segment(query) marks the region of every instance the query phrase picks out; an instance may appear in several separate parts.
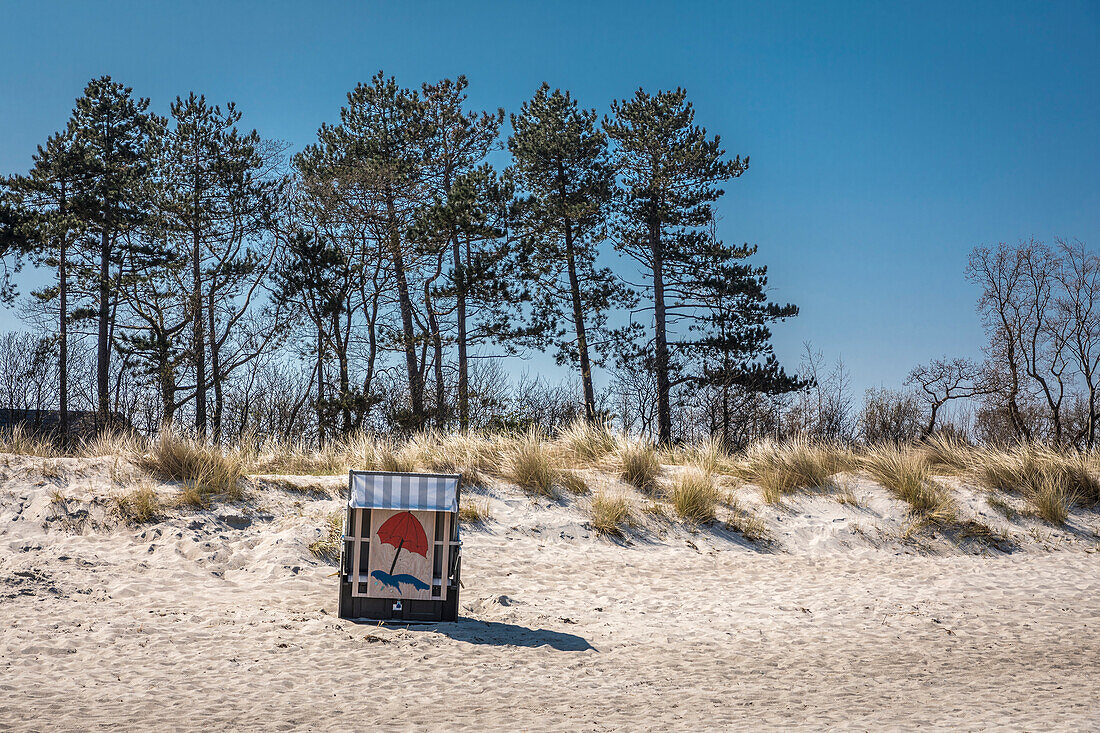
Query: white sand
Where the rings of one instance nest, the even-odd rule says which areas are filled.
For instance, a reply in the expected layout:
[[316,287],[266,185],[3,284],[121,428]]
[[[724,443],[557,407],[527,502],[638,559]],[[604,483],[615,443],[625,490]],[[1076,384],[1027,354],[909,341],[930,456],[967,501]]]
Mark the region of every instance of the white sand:
[[[777,541],[767,553],[718,526],[692,532],[667,519],[647,518],[623,544],[596,538],[585,526],[582,499],[536,504],[503,486],[492,489],[493,521],[465,533],[461,622],[404,629],[352,623],[336,618],[336,569],[315,559],[306,548],[339,500],[261,487],[247,505],[196,512],[174,510],[170,519],[141,528],[113,527],[108,499],[131,470],[108,459],[40,460],[9,456],[0,460],[0,540],[0,729],[350,730],[380,726],[443,730],[684,730],[821,728],[1083,730],[1100,728],[1100,568],[1096,513],[1076,513],[1066,531],[1023,520],[1003,525],[1017,548],[1011,555],[935,538],[902,541],[903,512],[874,484],[854,478],[866,507],[845,507],[826,497],[804,497],[781,509],[759,509]],[[983,514],[979,496],[960,488],[964,507]],[[343,478],[307,480],[338,488]],[[50,499],[59,486],[66,502]]]

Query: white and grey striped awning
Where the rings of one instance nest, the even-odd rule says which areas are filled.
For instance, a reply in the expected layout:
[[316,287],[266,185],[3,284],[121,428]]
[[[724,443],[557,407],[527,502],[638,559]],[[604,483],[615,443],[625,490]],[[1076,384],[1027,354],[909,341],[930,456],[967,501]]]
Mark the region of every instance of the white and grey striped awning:
[[396,473],[368,471],[351,471],[349,505],[354,508],[389,509],[399,509],[454,512],[458,512],[457,492],[460,476],[455,474]]

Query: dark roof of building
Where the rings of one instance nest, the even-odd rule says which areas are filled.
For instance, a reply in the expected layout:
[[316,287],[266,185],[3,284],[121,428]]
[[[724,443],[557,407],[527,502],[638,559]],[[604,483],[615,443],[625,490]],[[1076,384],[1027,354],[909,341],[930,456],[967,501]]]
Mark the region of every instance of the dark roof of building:
[[[0,430],[12,429],[18,426],[29,433],[39,435],[48,435],[57,433],[60,429],[61,421],[61,410],[16,409],[0,408]],[[84,410],[69,410],[68,419],[70,435],[85,437],[94,436],[108,425],[99,421],[97,412]],[[108,422],[117,427],[129,427],[127,421],[118,414],[110,415]]]

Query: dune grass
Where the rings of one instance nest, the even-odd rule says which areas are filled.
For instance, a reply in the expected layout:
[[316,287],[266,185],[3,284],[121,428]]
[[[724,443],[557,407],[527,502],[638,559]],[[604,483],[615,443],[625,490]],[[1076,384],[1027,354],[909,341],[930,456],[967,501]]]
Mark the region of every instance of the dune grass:
[[287,444],[275,444],[271,443],[251,444],[245,452],[249,472],[259,474],[303,475],[336,475],[344,472],[349,468],[346,452],[346,443],[327,443],[319,448],[312,448],[301,441]]
[[1018,494],[1029,506],[1031,513],[1053,524],[1061,525],[1067,520],[1070,507],[1076,504],[1095,505],[1100,499],[1100,474],[1096,472],[1094,455],[1077,452],[1059,452],[1044,446],[1023,444],[1007,449],[986,449],[981,451],[971,469],[971,477],[991,492],[1001,491]]
[[1070,505],[1074,503],[1074,498],[1068,487],[1068,483],[1064,478],[1050,475],[1046,475],[1041,477],[1025,491],[1024,497],[1035,515],[1052,524],[1063,525],[1068,517]]
[[562,458],[573,464],[581,466],[591,466],[596,464],[615,450],[617,443],[617,435],[604,423],[591,423],[581,417],[556,434],[554,442],[559,448]]
[[39,457],[53,457],[59,454],[52,442],[46,439],[34,436],[18,424],[10,428],[0,429],[0,453],[6,453]]
[[627,483],[646,493],[652,493],[657,488],[657,479],[660,473],[660,464],[657,452],[651,443],[641,438],[623,438],[619,443],[615,453],[620,478]]
[[682,465],[691,466],[713,474],[733,471],[733,463],[729,454],[722,445],[720,440],[713,438],[705,438],[695,443],[661,450],[659,457],[662,462],[674,465]]
[[763,498],[769,503],[780,503],[785,495],[799,491],[834,488],[832,477],[837,473],[850,467],[853,459],[848,450],[828,444],[816,444],[804,439],[796,439],[783,444],[761,443],[750,446],[733,468],[734,475],[743,480],[760,486]]
[[964,441],[951,435],[940,433],[935,433],[929,438],[911,449],[920,453],[924,461],[933,473],[944,475],[963,475],[969,471],[977,459],[975,448]]
[[576,470],[565,469],[560,471],[558,477],[558,482],[561,487],[571,494],[576,495],[584,495],[590,493],[590,489],[583,476],[579,474]]
[[459,509],[458,518],[461,523],[468,524],[481,524],[491,519],[491,507],[488,497],[480,500],[469,498],[462,500]]
[[715,483],[714,476],[708,472],[695,467],[684,470],[675,481],[669,493],[669,499],[678,516],[685,521],[692,524],[702,524],[714,519],[720,495]]
[[320,559],[330,563],[335,563],[339,561],[341,549],[340,545],[343,532],[344,511],[337,510],[327,515],[321,530],[322,536],[307,547],[311,553]]
[[[870,475],[927,521],[952,522],[956,506],[950,491],[935,476],[954,476],[985,489],[995,510],[998,495],[1015,494],[1028,508],[1022,512],[1056,525],[1066,523],[1073,507],[1100,505],[1100,453],[1057,449],[1033,443],[1002,447],[972,445],[943,433],[912,445],[852,447],[800,439],[779,443],[761,441],[732,456],[715,440],[657,450],[646,438],[616,433],[606,425],[578,420],[551,437],[533,431],[517,435],[484,435],[426,430],[402,439],[359,433],[317,447],[302,442],[281,444],[249,436],[236,447],[218,447],[170,432],[149,440],[133,432],[106,433],[64,451],[18,427],[0,431],[0,452],[52,458],[63,455],[124,457],[160,479],[181,483],[180,503],[207,507],[213,502],[243,499],[244,474],[340,475],[350,468],[407,472],[461,473],[464,485],[485,485],[494,478],[512,482],[533,496],[582,495],[591,492],[582,470],[610,471],[654,501],[664,502],[687,522],[710,521],[718,498],[701,477],[729,476],[758,486],[766,503],[779,504],[794,493],[829,491],[839,503],[859,505],[859,499],[836,475],[857,469]],[[662,479],[662,463],[683,467],[673,480]],[[46,478],[60,474],[60,467],[46,461],[40,469]]]
[[142,485],[126,493],[115,497],[115,505],[119,514],[126,523],[132,525],[139,525],[154,521],[161,515],[162,506],[159,496],[153,488],[147,485]]
[[833,498],[840,504],[857,508],[863,506],[863,502],[849,483],[837,483]]
[[180,504],[197,507],[206,507],[216,498],[228,501],[239,501],[245,497],[240,483],[244,475],[244,466],[239,453],[225,450],[197,440],[164,432],[150,447],[150,451],[142,458],[142,465],[149,472],[163,479],[181,482],[182,487],[179,498]]
[[135,431],[105,431],[87,440],[81,442],[76,449],[76,454],[83,457],[124,457],[132,460],[140,458],[149,448],[149,440]]
[[908,503],[912,512],[922,519],[935,523],[950,523],[956,519],[956,504],[949,491],[935,481],[927,458],[918,451],[909,450],[893,445],[881,445],[872,448],[860,457],[860,464],[863,469],[898,498]]
[[559,472],[554,463],[550,445],[533,431],[524,434],[515,439],[509,447],[505,458],[506,478],[531,495],[551,498],[555,496],[554,487],[558,480]]
[[623,525],[627,523],[631,516],[630,504],[626,497],[602,491],[593,496],[590,506],[591,523],[594,529],[600,534],[610,536],[621,536],[623,532]]
[[771,540],[771,534],[765,521],[756,515],[749,509],[743,506],[735,496],[731,495],[726,500],[729,511],[725,524],[726,528],[737,532],[750,542],[763,543]]

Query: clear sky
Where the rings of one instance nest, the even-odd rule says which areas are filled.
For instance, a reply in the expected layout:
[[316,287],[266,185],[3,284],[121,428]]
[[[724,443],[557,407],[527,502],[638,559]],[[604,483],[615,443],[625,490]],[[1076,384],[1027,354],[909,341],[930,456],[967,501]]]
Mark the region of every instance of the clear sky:
[[[722,237],[760,245],[759,261],[769,266],[773,297],[800,305],[801,316],[775,328],[777,351],[791,367],[807,339],[829,359],[844,358],[858,391],[873,385],[898,386],[913,364],[941,355],[979,355],[982,333],[974,311],[975,291],[963,278],[966,255],[974,245],[1063,235],[1100,248],[1100,4],[1086,2],[894,3],[466,2],[60,2],[0,0],[0,173],[25,171],[37,144],[62,127],[85,82],[106,73],[148,97],[162,115],[174,97],[194,90],[214,101],[236,100],[247,125],[299,148],[311,141],[321,121],[335,121],[346,92],[382,68],[409,86],[466,73],[472,105],[515,111],[542,81],[571,90],[583,105],[600,109],[638,89],[686,87],[697,108],[697,121],[721,136],[729,152],[751,156],[751,170],[730,185],[720,206]],[[10,312],[0,314],[0,329],[16,324]]]

